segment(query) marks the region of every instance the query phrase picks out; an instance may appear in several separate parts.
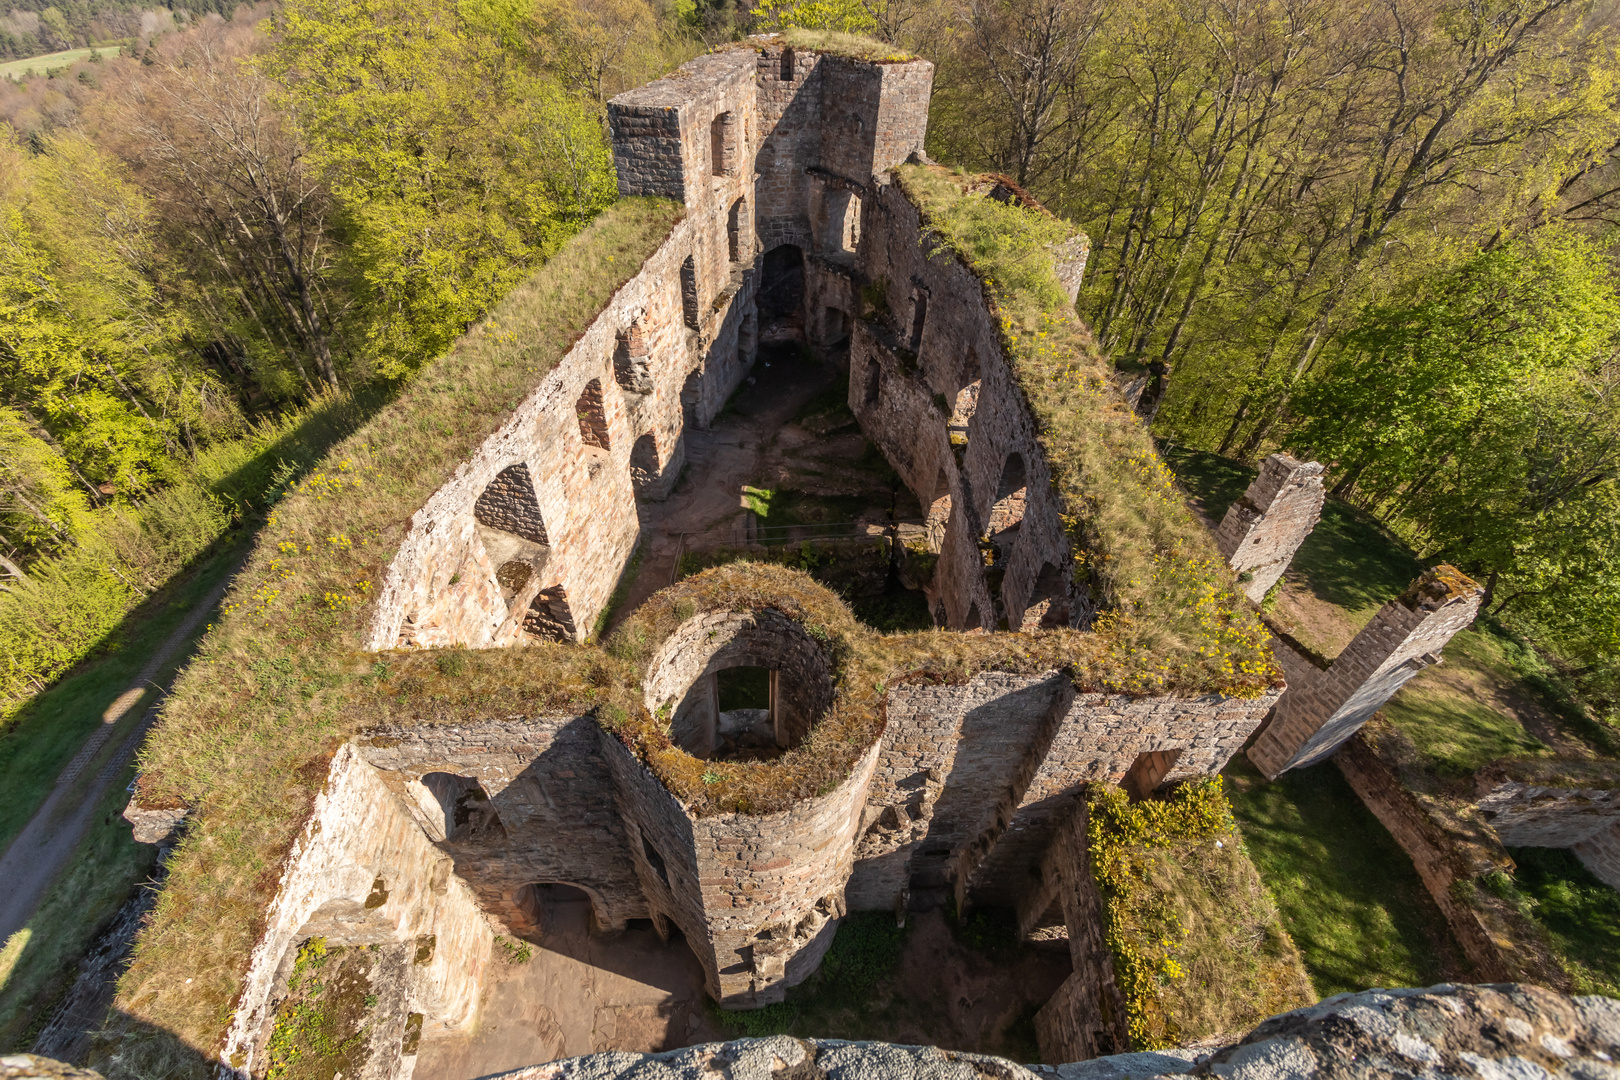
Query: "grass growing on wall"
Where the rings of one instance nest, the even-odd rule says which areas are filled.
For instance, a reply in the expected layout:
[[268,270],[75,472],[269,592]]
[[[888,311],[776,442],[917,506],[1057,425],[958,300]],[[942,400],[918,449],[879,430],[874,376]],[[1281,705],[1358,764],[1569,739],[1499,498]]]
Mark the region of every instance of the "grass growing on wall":
[[981,279],[986,300],[1001,322],[1003,348],[1036,421],[1038,441],[1053,478],[1076,557],[1073,578],[1091,584],[1109,610],[1099,621],[1139,665],[1138,688],[1145,693],[1191,680],[1192,672],[1262,679],[1272,671],[1266,631],[1234,589],[1234,579],[1202,524],[1191,514],[1143,425],[1114,389],[1109,369],[1057,280],[1048,246],[1068,239],[1075,230],[1038,208],[1026,208],[987,197],[992,181],[919,164],[897,169],[902,188],[921,214],[926,242],[937,243],[935,254],[951,252]]
[[1243,848],[1220,778],[1180,784],[1166,796],[1133,803],[1120,787],[1094,789],[1088,800],[1087,840],[1091,871],[1103,900],[1105,940],[1113,956],[1116,981],[1125,1000],[1132,1049],[1162,1049],[1189,1041],[1245,1032],[1267,1016],[1311,1004],[1316,998],[1298,953]]
[[[343,441],[280,502],[197,660],[180,679],[142,759],[145,792],[196,807],[196,821],[174,854],[170,877],[119,989],[116,1055],[96,1060],[107,1076],[153,1076],[164,1069],[156,1060],[185,1061],[213,1051],[227,1022],[282,861],[305,817],[339,740],[368,719],[355,703],[375,688],[371,659],[355,659],[383,571],[402,537],[407,518],[500,425],[676,226],[684,209],[667,200],[625,199],[603,213],[354,436]],[[566,685],[566,666],[554,672]]]

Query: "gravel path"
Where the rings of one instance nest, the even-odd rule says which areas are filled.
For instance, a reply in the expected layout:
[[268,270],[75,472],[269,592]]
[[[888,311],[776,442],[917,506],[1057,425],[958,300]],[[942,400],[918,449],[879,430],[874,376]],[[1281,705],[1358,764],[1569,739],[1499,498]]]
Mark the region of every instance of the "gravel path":
[[133,731],[93,775],[86,779],[87,771],[112,735],[116,724],[142,697],[165,666],[187,647],[200,625],[216,607],[240,567],[240,563],[203,598],[150,657],[130,685],[103,714],[103,721],[58,777],[50,795],[0,857],[0,881],[7,883],[0,895],[0,944],[25,926],[57,875],[70,862],[106,791],[134,755],[155,718],[169,683],[165,683]]

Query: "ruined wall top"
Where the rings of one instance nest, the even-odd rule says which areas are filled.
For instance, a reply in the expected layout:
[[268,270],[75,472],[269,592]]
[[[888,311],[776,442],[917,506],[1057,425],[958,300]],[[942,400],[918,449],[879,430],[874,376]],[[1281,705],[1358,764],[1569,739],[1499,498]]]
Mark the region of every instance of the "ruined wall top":
[[626,92],[611,100],[608,108],[620,194],[673,196],[693,206],[704,200],[726,176],[748,181],[755,173],[755,157],[779,120],[795,101],[802,101],[818,129],[798,150],[798,164],[862,182],[899,164],[923,149],[933,65],[920,59],[881,63],[809,49],[793,49],[779,39],[766,37],[719,49],[688,62],[671,75]]
[[1179,1075],[1257,1080],[1335,1080],[1370,1076],[1547,1077],[1614,1077],[1620,1049],[1620,1001],[1598,996],[1571,998],[1533,986],[1511,984],[1472,986],[1444,984],[1424,989],[1373,990],[1328,998],[1315,1006],[1269,1018],[1238,1043],[1210,1051],[1180,1050],[1123,1054],[1070,1064],[1022,1066],[997,1057],[923,1047],[783,1036],[707,1044],[659,1054],[595,1054],[503,1073],[499,1080],[612,1080],[632,1076],[655,1080],[703,1080],[723,1073],[737,1080],[765,1080],[786,1075],[826,1077],[830,1080],[893,1080],[924,1076],[941,1080],[1118,1080]]

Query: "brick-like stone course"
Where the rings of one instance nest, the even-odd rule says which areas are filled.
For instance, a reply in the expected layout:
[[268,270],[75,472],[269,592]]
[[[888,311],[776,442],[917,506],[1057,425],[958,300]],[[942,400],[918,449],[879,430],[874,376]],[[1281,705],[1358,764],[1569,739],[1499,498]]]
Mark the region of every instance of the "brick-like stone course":
[[1278,703],[1274,715],[1248,752],[1249,759],[1270,779],[1285,771],[1324,760],[1423,667],[1439,662],[1441,651],[1452,636],[1472,623],[1483,593],[1477,584],[1447,565],[1424,573],[1402,596],[1384,606],[1326,669],[1292,684]]
[[1242,587],[1248,598],[1258,603],[1285,572],[1298,548],[1318,522],[1325,497],[1322,481],[1323,466],[1315,462],[1300,462],[1284,453],[1270,455],[1244,495],[1229,507],[1215,534],[1216,545],[1233,570],[1249,577]]

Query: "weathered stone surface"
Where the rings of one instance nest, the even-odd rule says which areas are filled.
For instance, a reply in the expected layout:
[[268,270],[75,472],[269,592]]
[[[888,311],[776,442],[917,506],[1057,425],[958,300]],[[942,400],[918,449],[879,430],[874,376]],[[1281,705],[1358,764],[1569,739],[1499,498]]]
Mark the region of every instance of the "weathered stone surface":
[[101,1080],[101,1073],[31,1054],[8,1054],[0,1058],[0,1078],[7,1080]]
[[1122,1054],[1079,1063],[1025,1067],[994,1057],[880,1043],[778,1037],[704,1045],[661,1054],[599,1054],[559,1061],[501,1074],[501,1080],[702,1080],[923,1080],[1031,1080],[1044,1075],[1069,1080],[1144,1080],[1151,1077],[1185,1075],[1250,1080],[1346,1080],[1373,1077],[1467,1077],[1482,1080],[1545,1080],[1552,1077],[1610,1080],[1620,1077],[1620,1001],[1599,997],[1568,998],[1537,987],[1511,984],[1460,986],[1446,984],[1423,989],[1377,990],[1336,996],[1311,1007],[1268,1019],[1238,1044],[1207,1053],[1179,1050]]
[[1268,778],[1326,759],[1422,668],[1440,662],[1440,652],[1455,634],[1473,622],[1484,590],[1453,567],[1442,565],[1423,574],[1404,594],[1383,607],[1324,672],[1296,671],[1306,676],[1291,683],[1267,725],[1246,754]]
[[1317,462],[1304,463],[1280,452],[1267,458],[1253,484],[1227,511],[1215,534],[1216,545],[1234,571],[1249,577],[1242,591],[1257,604],[1283,575],[1296,551],[1318,522],[1325,497],[1321,477],[1325,468]]
[[133,838],[137,843],[150,844],[162,844],[172,835],[187,815],[187,807],[163,808],[144,808],[139,805],[139,795],[131,798],[121,816],[133,826]]

